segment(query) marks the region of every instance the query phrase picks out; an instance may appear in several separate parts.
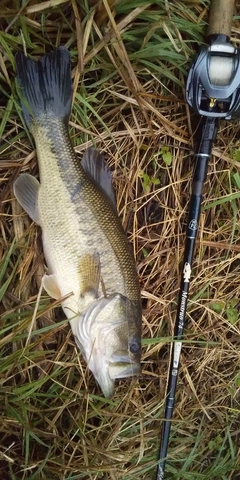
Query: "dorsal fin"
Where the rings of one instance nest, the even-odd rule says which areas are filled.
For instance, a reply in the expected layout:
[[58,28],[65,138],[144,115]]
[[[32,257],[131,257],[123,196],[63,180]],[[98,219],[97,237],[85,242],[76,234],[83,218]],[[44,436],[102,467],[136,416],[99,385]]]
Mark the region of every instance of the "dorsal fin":
[[87,172],[106,194],[114,208],[116,211],[116,204],[115,193],[112,184],[112,175],[110,170],[105,160],[101,154],[93,147],[89,147],[84,153],[82,159],[81,164],[85,171]]

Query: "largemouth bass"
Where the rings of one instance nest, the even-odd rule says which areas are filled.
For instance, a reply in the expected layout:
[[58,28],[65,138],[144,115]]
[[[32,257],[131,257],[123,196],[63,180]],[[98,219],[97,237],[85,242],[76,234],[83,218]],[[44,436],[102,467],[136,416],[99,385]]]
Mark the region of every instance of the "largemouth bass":
[[19,202],[32,219],[41,226],[44,252],[48,270],[42,281],[45,289],[50,296],[56,299],[69,295],[62,303],[63,310],[70,323],[75,340],[105,396],[110,398],[114,391],[114,379],[140,374],[141,337],[141,304],[139,284],[133,254],[117,214],[110,172],[102,156],[93,147],[86,151],[81,162],[76,156],[69,137],[68,127],[72,98],[71,65],[69,52],[63,47],[59,47],[53,52],[46,55],[36,62],[19,52],[16,56],[17,73],[22,109],[26,123],[35,140],[39,166],[40,181],[28,174],[23,174],[14,182],[14,193]]

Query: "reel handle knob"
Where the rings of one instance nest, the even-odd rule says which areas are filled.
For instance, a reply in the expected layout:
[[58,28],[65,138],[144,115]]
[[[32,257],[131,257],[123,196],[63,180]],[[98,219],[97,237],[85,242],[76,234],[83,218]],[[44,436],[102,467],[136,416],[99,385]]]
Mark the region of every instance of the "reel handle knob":
[[211,6],[209,14],[209,25],[207,35],[209,36],[219,34],[226,35],[230,40],[231,34],[232,20],[235,8],[235,0],[211,0]]

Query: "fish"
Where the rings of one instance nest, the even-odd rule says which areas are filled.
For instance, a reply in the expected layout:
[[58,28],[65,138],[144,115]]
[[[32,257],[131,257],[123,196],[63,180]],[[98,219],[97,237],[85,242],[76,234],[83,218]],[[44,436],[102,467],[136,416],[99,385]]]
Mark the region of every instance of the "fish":
[[71,111],[72,99],[71,60],[69,51],[62,45],[36,61],[28,57],[20,50],[15,57],[18,89],[24,120],[34,139],[37,154],[40,180],[27,173],[21,174],[16,180],[13,187],[15,196],[22,207],[34,222],[41,226],[43,249],[48,272],[42,277],[42,285],[50,297],[61,300],[62,309],[70,324],[75,341],[101,389],[104,396],[109,399],[114,393],[116,379],[139,375],[141,371],[141,334],[142,316],[140,286],[133,252],[117,212],[117,208],[110,170],[103,156],[93,146],[85,150],[81,162],[75,153],[69,134],[68,125]]

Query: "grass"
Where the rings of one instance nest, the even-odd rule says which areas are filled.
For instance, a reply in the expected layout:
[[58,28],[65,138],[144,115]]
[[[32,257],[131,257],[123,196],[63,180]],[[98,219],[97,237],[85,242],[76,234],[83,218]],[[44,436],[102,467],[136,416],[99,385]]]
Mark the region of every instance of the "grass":
[[[2,0],[0,8],[0,180],[1,184],[0,289],[0,356],[0,479],[5,480],[149,480],[154,479],[164,407],[164,399],[169,359],[169,349],[175,318],[187,210],[193,169],[192,142],[195,119],[184,100],[186,74],[199,45],[203,42],[209,2],[193,0],[168,2],[163,0],[101,1],[56,0],[41,2],[13,0]],[[14,179],[23,171],[37,175],[37,161],[32,138],[24,126],[18,99],[13,55],[23,47],[36,58],[60,44],[66,45],[71,52],[74,89],[74,100],[70,125],[72,141],[79,155],[92,143],[107,154],[113,173],[120,215],[134,249],[142,289],[143,309],[143,370],[140,379],[117,381],[115,396],[110,400],[104,399],[77,349],[58,302],[52,302],[40,288],[44,267],[40,231],[24,213],[14,198],[12,188]],[[166,480],[237,480],[239,469],[240,360],[239,351],[239,257],[239,202],[240,192],[238,123],[221,121],[209,168],[205,188],[188,305],[188,321],[185,332],[167,468]],[[238,43],[239,22],[236,18],[232,31],[232,41]]]

